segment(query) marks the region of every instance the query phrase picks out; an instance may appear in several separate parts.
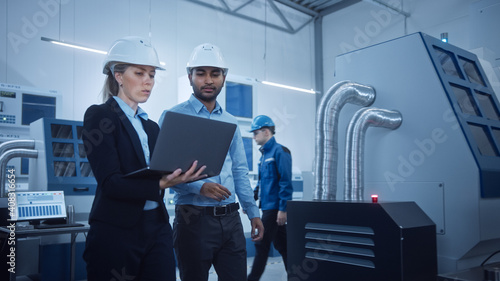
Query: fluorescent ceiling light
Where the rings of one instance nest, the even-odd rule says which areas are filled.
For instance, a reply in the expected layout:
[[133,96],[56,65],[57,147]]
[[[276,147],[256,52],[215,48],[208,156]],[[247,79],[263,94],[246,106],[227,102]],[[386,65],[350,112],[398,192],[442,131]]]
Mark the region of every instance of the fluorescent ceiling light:
[[65,42],[58,40],[45,37],[41,37],[41,38],[42,41],[46,41],[51,43],[63,46],[68,47],[74,48],[87,51],[93,52],[101,54],[107,54],[107,52],[95,49],[82,46],[77,44]]
[[258,80],[256,81],[263,83],[261,84],[269,85],[277,87],[279,87],[287,89],[294,90],[298,91],[312,94],[316,94],[317,92],[312,89],[309,89],[311,90],[296,87],[280,84],[272,82],[266,81],[258,81]]
[[[98,50],[96,49],[90,48],[80,45],[73,43],[66,42],[58,40],[45,37],[41,37],[41,40],[44,41],[52,43],[58,45],[73,48],[97,53],[106,55],[108,53],[105,51]],[[160,60],[160,64],[163,66],[167,65],[164,63],[166,62],[161,61]]]

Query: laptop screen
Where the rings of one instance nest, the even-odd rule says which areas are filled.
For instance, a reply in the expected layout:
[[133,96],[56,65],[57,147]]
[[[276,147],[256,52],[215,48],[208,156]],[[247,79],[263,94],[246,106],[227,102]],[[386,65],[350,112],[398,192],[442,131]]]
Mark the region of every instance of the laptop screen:
[[15,192],[15,204],[13,210],[11,213],[11,221],[43,220],[57,218],[66,218],[66,209],[64,195],[64,191],[30,191],[26,192]]
[[211,177],[219,175],[225,160],[234,135],[237,128],[236,124],[169,111],[165,115],[150,162],[150,166],[127,174],[126,177],[147,177],[156,176],[159,178],[164,174],[172,173],[179,168],[184,172],[188,170],[196,159],[198,162],[198,168],[204,165],[207,166],[203,173]]

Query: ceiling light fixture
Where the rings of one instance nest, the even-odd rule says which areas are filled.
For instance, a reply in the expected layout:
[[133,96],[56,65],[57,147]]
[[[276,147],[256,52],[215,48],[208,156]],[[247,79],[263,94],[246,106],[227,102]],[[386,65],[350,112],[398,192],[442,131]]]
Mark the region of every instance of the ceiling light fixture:
[[311,90],[296,87],[280,84],[272,82],[266,81],[261,81],[257,80],[257,82],[259,82],[263,84],[278,87],[293,90],[303,92],[312,94],[316,94],[317,92],[312,89],[309,89]]
[[93,52],[101,54],[107,54],[107,52],[91,48],[83,46],[73,43],[66,42],[58,40],[45,37],[41,37],[41,40],[44,41],[49,42],[54,44],[72,48]]
[[[45,37],[41,37],[41,40],[44,41],[52,43],[58,45],[73,48],[91,52],[93,52],[106,55],[108,53],[107,52],[83,46],[78,44],[66,42],[58,40]],[[163,66],[167,65],[164,63],[166,62],[161,61],[160,60],[160,64]]]

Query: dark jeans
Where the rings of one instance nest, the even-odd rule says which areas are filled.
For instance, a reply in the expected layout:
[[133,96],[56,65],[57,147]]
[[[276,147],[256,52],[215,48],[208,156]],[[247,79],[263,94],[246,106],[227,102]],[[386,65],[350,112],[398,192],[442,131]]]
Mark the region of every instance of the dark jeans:
[[203,212],[203,207],[199,207],[190,205],[178,205],[176,208],[176,215],[174,223],[174,246],[177,257],[181,280],[186,281],[207,281],[210,268],[213,265],[217,273],[219,281],[246,281],[246,274],[247,270],[246,263],[247,259],[245,238],[239,212],[237,211],[227,215],[221,216],[214,216]]
[[276,222],[278,210],[263,210],[262,220],[265,230],[263,239],[255,244],[256,253],[251,271],[248,277],[248,281],[259,280],[263,273],[268,259],[269,252],[271,247],[271,243],[273,243],[275,248],[281,254],[286,270],[287,266],[287,242],[286,225],[282,226],[278,226],[277,222]]
[[97,221],[93,222],[89,231],[86,242],[86,248],[83,257],[87,264],[87,280],[92,281],[131,280],[162,280],[175,281],[175,262],[173,250],[172,229],[161,212],[160,208],[148,211],[144,211],[139,224],[133,228],[121,228]]

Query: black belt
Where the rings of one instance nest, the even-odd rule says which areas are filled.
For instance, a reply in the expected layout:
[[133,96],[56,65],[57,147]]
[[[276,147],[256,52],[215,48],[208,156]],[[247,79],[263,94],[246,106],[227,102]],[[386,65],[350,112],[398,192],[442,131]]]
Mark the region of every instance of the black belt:
[[216,216],[223,216],[228,215],[239,210],[239,204],[237,203],[233,203],[226,205],[222,206],[204,207],[203,208],[204,212],[209,215]]

